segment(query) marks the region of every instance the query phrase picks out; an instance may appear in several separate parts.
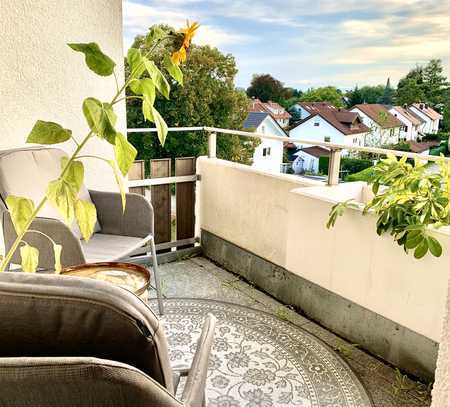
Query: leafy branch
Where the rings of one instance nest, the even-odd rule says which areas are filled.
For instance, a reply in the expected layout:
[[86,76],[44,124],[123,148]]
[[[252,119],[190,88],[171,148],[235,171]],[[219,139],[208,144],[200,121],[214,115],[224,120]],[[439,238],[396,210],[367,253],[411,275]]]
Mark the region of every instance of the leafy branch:
[[[128,87],[136,95],[131,97],[141,99],[145,119],[155,124],[160,142],[164,144],[167,134],[167,126],[164,120],[154,106],[157,91],[168,100],[170,92],[170,85],[165,76],[150,58],[153,49],[175,36],[156,30],[148,35],[147,40],[155,44],[144,56],[138,49],[130,49],[127,56],[131,71],[129,78],[119,87],[114,61],[101,51],[100,47],[95,43],[87,43],[67,44],[70,48],[84,55],[86,64],[91,71],[101,76],[114,75],[116,92],[110,102],[103,102],[93,97],[89,97],[84,100],[82,106],[83,113],[90,130],[86,136],[79,143],[73,136],[71,131],[54,122],[38,120],[28,136],[27,143],[35,143],[49,145],[62,143],[70,139],[75,143],[76,149],[69,158],[64,157],[61,162],[61,173],[58,178],[50,182],[45,195],[37,205],[31,199],[11,195],[7,197],[6,201],[17,236],[10,249],[0,263],[0,271],[4,271],[19,247],[22,261],[22,270],[30,272],[36,271],[39,263],[39,251],[23,240],[27,233],[43,233],[29,228],[45,205],[50,204],[55,207],[69,226],[76,220],[84,239],[88,240],[93,233],[97,218],[95,206],[90,202],[79,199],[78,195],[84,180],[84,167],[81,158],[98,158],[108,163],[112,168],[122,199],[122,206],[125,211],[126,197],[122,177],[126,176],[137,154],[136,150],[126,137],[115,129],[117,118],[113,106],[125,97],[125,92]],[[114,149],[114,161],[102,157],[81,155],[83,148],[94,136],[112,145]],[[178,65],[179,60],[167,55],[164,66],[168,74],[175,80],[182,84],[182,73]],[[55,261],[55,271],[59,272],[61,268],[60,260],[62,247],[45,234],[53,245]],[[193,31],[189,31],[190,27],[182,30],[183,47],[188,46],[197,26]],[[140,78],[145,71],[150,77]],[[188,32],[190,36],[186,44]]]
[[[443,158],[438,163],[439,171],[435,173],[430,173],[424,163],[417,159],[411,164],[405,156],[398,160],[394,155],[389,154],[386,159],[381,160],[374,168],[373,175],[369,182],[375,195],[371,201],[364,206],[363,214],[370,212],[377,216],[376,229],[378,236],[388,232],[398,244],[404,248],[405,252],[413,251],[415,258],[420,259],[430,252],[433,256],[438,257],[442,255],[442,246],[434,235],[433,230],[450,224],[450,162]],[[347,201],[338,203],[332,207],[327,224],[328,228],[334,226],[338,217],[342,215],[351,203]]]

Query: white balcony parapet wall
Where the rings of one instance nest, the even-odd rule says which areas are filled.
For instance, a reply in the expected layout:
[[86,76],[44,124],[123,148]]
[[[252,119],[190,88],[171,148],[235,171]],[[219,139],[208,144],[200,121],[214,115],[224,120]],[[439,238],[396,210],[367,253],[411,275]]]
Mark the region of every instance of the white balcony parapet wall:
[[336,202],[352,198],[362,202],[369,200],[370,192],[364,183],[347,183],[332,187],[296,176],[267,174],[242,165],[221,160],[201,158],[198,163],[198,170],[201,176],[201,185],[199,205],[199,219],[200,227],[236,245],[387,318],[435,341],[439,340],[446,299],[450,256],[450,235],[444,230],[437,232],[444,249],[442,258],[428,256],[418,261],[411,255],[406,255],[390,236],[379,237],[375,232],[375,217],[370,215],[363,217],[359,210],[348,210],[344,217],[339,218],[334,229],[328,230],[325,226],[331,206]]
[[432,397],[432,407],[441,407],[450,405],[450,326],[450,284],[448,284],[448,297],[446,307],[446,314],[444,318],[438,357],[435,382],[433,386]]
[[[83,100],[87,97],[92,96],[104,101],[110,100],[116,91],[114,77],[101,77],[89,70],[84,62],[84,55],[69,48],[66,43],[76,42],[97,42],[102,50],[115,61],[119,83],[123,83],[124,75],[123,61],[122,12],[122,0],[75,1],[61,0],[34,1],[28,0],[0,0],[0,25],[2,29],[2,56],[0,60],[0,98],[2,106],[0,116],[0,149],[18,148],[24,145],[27,136],[36,120],[54,121],[73,131],[75,137],[80,138],[87,134],[88,128],[81,109]],[[106,190],[116,190],[115,182],[111,170],[106,163],[94,160],[85,160],[86,169],[85,174],[88,187]],[[102,155],[112,158],[112,147],[107,143],[97,139],[89,142],[84,151],[88,154]],[[124,133],[126,127],[125,102],[115,105],[118,118],[117,128]],[[76,145],[70,140],[57,146],[69,152],[73,150]]]

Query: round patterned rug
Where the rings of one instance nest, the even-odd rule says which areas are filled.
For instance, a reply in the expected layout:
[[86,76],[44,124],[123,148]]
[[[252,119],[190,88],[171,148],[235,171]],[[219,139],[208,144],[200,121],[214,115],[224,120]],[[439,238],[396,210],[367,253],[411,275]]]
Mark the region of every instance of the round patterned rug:
[[165,301],[165,314],[162,319],[168,339],[172,364],[189,366],[197,346],[196,342],[201,332],[204,317],[208,313],[214,314],[217,319],[215,338],[210,360],[207,388],[207,407],[264,407],[287,406],[316,407],[373,407],[372,403],[362,384],[346,362],[334,351],[319,339],[300,328],[266,313],[238,305],[207,300],[170,299]]

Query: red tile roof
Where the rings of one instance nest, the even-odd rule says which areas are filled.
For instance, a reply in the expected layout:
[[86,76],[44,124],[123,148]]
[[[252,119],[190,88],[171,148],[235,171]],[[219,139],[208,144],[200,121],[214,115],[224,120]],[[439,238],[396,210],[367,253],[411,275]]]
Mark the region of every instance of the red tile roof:
[[391,114],[385,106],[381,104],[357,104],[352,109],[356,108],[367,115],[370,118],[382,128],[391,128],[400,127],[403,125],[401,121]]
[[411,152],[417,153],[421,153],[428,150],[432,147],[435,147],[440,145],[440,141],[430,141],[422,142],[408,141],[409,147],[410,145]]
[[266,103],[262,102],[258,99],[251,99],[248,111],[251,112],[266,112],[270,114],[275,120],[285,119],[289,119],[291,116],[282,106],[275,102],[270,101]]
[[442,119],[442,116],[428,105],[423,103],[415,103],[411,106],[415,106],[414,107],[422,112],[431,119],[434,120],[438,120]]
[[328,149],[318,146],[310,146],[312,147],[308,147],[300,149],[299,151],[302,151],[308,154],[317,158],[319,158],[322,156],[328,156],[330,155],[330,151]]
[[[408,109],[401,106],[393,106],[393,109],[397,112],[405,117],[415,126],[417,126],[421,124],[422,122],[418,117],[418,116],[414,114],[409,110]],[[395,117],[395,112],[394,115]]]
[[361,119],[357,113],[351,112],[343,109],[337,108],[326,102],[300,102],[299,105],[311,114],[309,116],[290,128],[292,129],[317,115],[321,116],[325,120],[338,130],[345,135],[351,135],[369,132],[369,128],[363,124]]

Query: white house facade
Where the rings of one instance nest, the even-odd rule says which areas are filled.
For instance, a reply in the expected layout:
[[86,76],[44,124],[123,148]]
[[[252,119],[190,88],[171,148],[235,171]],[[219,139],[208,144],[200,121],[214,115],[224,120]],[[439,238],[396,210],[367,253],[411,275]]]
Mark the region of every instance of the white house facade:
[[[283,141],[280,141],[268,139],[263,139],[259,145],[255,149],[253,156],[253,161],[252,166],[257,169],[272,173],[280,173],[283,160]],[[249,112],[246,120],[243,126],[244,129],[251,129],[258,133],[274,136],[285,137],[288,136],[277,122],[269,113],[263,112]]]
[[313,146],[311,147],[306,147],[299,150],[295,153],[296,159],[293,161],[292,166],[293,171],[297,174],[301,174],[306,172],[310,172],[316,175],[319,171],[319,161],[320,157],[324,156],[328,157],[330,153],[329,150],[319,146]]
[[388,144],[397,144],[400,140],[400,135],[403,124],[399,119],[393,116],[385,106],[378,104],[362,104],[354,106],[351,110],[351,112],[358,113],[364,123],[369,129],[369,131],[365,138],[365,145],[368,146],[379,147]]
[[409,106],[409,109],[420,117],[425,122],[422,128],[423,133],[426,134],[437,133],[439,130],[439,124],[442,119],[442,115],[437,112],[428,105],[424,103],[416,103]]
[[[304,118],[289,130],[289,137],[315,142],[328,142],[351,146],[364,146],[364,140],[369,130],[362,122],[358,115],[335,107],[327,103],[321,102],[305,103],[298,104],[298,108]],[[311,146],[311,144],[295,143],[300,148]]]
[[388,110],[392,115],[402,122],[402,126],[400,130],[400,140],[407,141],[414,141],[418,139],[422,132],[422,126],[424,122],[419,116],[410,111],[407,107],[397,106],[393,106]]

